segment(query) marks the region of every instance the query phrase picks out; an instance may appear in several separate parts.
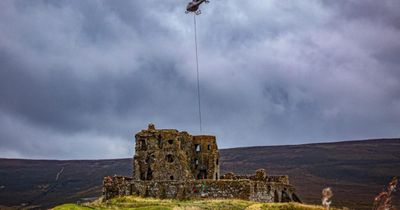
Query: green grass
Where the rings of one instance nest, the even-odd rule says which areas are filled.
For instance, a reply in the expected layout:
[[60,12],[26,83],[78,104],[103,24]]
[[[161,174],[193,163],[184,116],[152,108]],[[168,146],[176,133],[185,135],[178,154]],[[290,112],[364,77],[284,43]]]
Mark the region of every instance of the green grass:
[[245,209],[250,210],[317,210],[323,210],[322,206],[317,206],[294,203],[261,203],[243,200],[233,199],[213,199],[191,200],[156,199],[154,198],[145,198],[134,196],[125,196],[123,197],[115,198],[105,202],[98,200],[91,203],[87,203],[80,205],[70,204],[66,204],[55,207],[54,210],[86,210],[93,209],[106,210],[104,209],[117,210],[197,210],[201,209],[210,210],[218,209],[225,210],[241,210]]
[[65,204],[58,206],[52,209],[63,210],[92,210],[92,208],[82,206],[74,204]]

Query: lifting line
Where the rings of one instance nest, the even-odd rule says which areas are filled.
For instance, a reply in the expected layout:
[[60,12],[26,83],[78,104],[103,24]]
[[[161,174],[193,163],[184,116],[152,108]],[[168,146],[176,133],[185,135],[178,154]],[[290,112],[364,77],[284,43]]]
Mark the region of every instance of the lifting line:
[[195,12],[193,16],[194,18],[194,26],[195,44],[195,50],[196,62],[197,80],[197,88],[198,102],[198,106],[199,120],[200,134],[202,134],[202,120],[201,107],[200,86],[199,71],[198,54],[197,36],[197,28],[196,19],[196,15]]

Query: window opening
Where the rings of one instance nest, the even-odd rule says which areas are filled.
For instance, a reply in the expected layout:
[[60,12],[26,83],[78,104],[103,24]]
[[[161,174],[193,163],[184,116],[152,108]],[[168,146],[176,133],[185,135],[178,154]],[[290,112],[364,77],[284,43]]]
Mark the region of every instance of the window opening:
[[147,149],[146,142],[144,139],[141,139],[140,142],[140,149],[142,150],[146,150]]
[[166,156],[166,158],[167,162],[172,163],[174,160],[173,155],[169,154]]

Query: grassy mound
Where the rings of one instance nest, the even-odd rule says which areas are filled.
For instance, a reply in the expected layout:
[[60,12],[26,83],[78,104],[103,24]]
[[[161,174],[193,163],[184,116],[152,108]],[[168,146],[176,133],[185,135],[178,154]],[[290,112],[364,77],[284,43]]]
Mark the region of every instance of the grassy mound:
[[195,210],[206,209],[212,210],[216,209],[243,210],[243,209],[252,210],[323,210],[323,208],[319,206],[309,205],[294,203],[261,203],[249,201],[233,199],[215,199],[193,200],[180,200],[166,199],[144,198],[133,196],[127,196],[123,197],[115,198],[103,203],[99,200],[93,202],[80,205],[70,204],[66,204],[55,207],[54,210],[78,210],[101,209],[107,209],[130,210],[134,209],[139,210]]

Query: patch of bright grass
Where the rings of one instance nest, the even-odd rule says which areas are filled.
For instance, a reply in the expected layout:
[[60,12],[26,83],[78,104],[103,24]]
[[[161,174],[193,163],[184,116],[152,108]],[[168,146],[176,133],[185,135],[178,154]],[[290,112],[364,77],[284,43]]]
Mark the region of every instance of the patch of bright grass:
[[125,196],[112,199],[103,203],[99,200],[81,205],[67,204],[55,207],[54,210],[83,210],[96,209],[103,210],[107,209],[126,210],[204,210],[224,209],[235,210],[241,210],[245,209],[250,210],[319,210],[324,210],[321,206],[308,205],[295,203],[262,203],[250,201],[234,199],[212,199],[190,200],[159,199],[153,198],[145,198],[134,196]]
[[268,203],[262,205],[261,209],[276,210],[324,210],[324,208],[320,206],[313,205],[309,205],[296,203],[274,203],[270,204]]
[[58,206],[52,209],[55,210],[92,210],[92,208],[81,206],[73,204],[65,204]]

